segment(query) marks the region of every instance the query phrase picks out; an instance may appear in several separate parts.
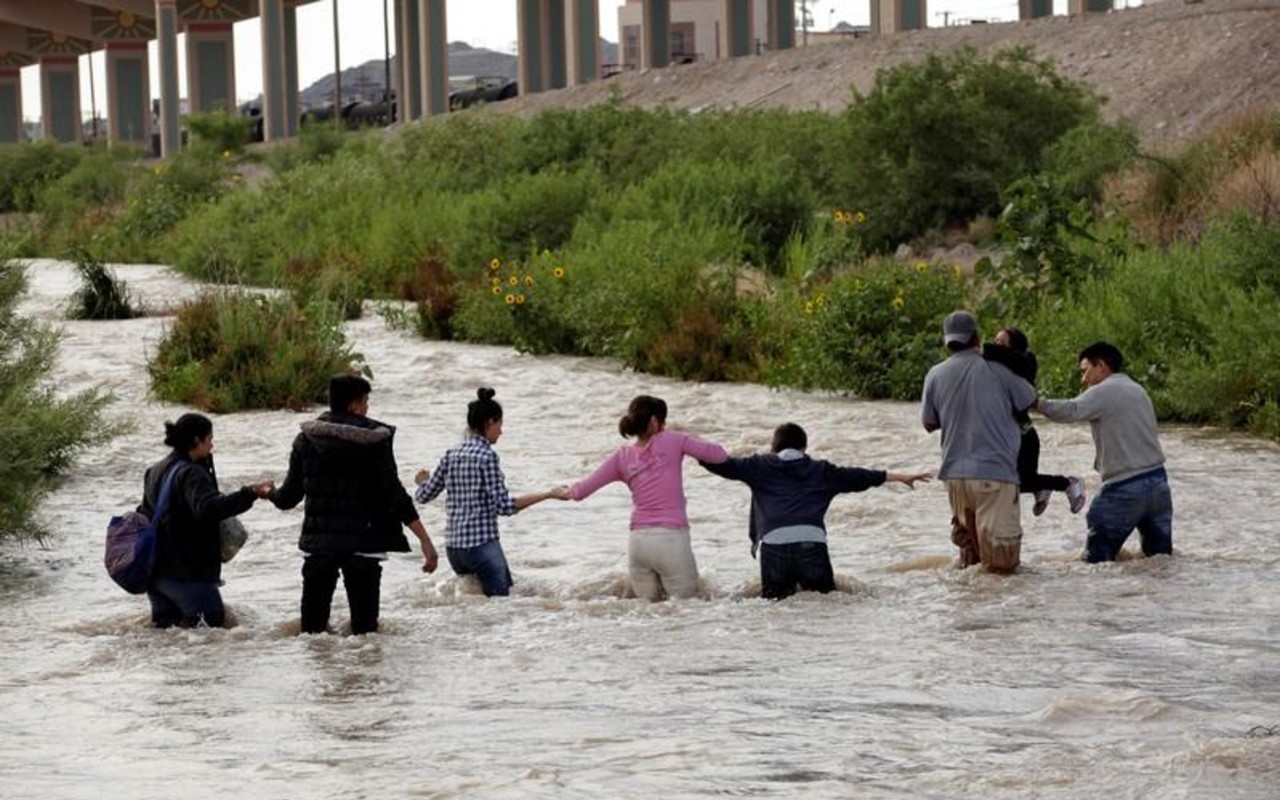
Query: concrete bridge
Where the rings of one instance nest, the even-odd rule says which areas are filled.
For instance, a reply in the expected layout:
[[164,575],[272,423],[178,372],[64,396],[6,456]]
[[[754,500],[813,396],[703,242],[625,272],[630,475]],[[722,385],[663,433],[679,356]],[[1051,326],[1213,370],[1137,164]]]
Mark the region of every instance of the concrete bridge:
[[[81,56],[105,49],[108,135],[109,142],[150,144],[153,130],[149,43],[157,41],[159,85],[158,123],[162,156],[174,153],[180,145],[179,57],[186,61],[188,107],[193,113],[236,109],[233,24],[253,18],[261,19],[264,137],[268,140],[295,136],[299,127],[297,9],[313,0],[0,0],[0,142],[20,141],[23,121],[20,68],[39,65],[44,136],[69,143],[83,139],[79,70]],[[600,0],[504,0],[518,22],[518,80],[521,93],[533,93],[594,80],[600,76]],[[394,0],[396,26],[398,107],[400,120],[414,120],[448,111],[448,44],[445,0]],[[757,39],[766,38],[772,50],[795,46],[795,3],[791,0],[715,0],[718,4],[718,53],[730,57],[748,55]],[[640,67],[664,67],[671,61],[672,0],[627,0],[625,10],[640,12]],[[883,33],[926,27],[926,0],[870,0],[873,31]],[[1019,0],[1023,19],[1052,14],[1052,0]],[[1110,0],[1070,0],[1072,13],[1110,9]],[[186,33],[185,53],[178,53],[178,33]]]

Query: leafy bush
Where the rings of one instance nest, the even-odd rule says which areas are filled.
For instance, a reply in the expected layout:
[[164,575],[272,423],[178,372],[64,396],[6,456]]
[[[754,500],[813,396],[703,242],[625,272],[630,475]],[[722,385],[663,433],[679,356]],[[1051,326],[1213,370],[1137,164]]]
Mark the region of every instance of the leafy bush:
[[1098,126],[1100,101],[1085,85],[1060,77],[1049,62],[1035,60],[1028,48],[1014,48],[981,60],[971,48],[943,55],[929,54],[921,61],[880,70],[868,94],[857,94],[845,112],[841,143],[845,158],[832,162],[834,187],[841,202],[867,210],[870,244],[881,249],[933,229],[960,224],[981,214],[996,215],[1001,190],[1018,178],[1042,171],[1047,148],[1083,123]]
[[240,291],[222,291],[184,304],[148,365],[153,390],[163,399],[220,413],[259,408],[302,408],[323,399],[330,376],[348,369],[360,357],[347,349],[339,317],[329,305],[300,309],[289,296],[271,297]]
[[87,152],[80,146],[63,145],[48,140],[39,142],[0,146],[0,213],[28,212],[36,209],[37,199],[46,186],[71,171]]
[[7,259],[0,261],[0,412],[6,421],[6,434],[0,438],[0,537],[43,537],[46,533],[33,518],[40,502],[57,484],[58,478],[65,473],[77,454],[85,448],[105,443],[123,430],[125,426],[105,420],[104,412],[113,397],[96,389],[65,397],[59,395],[49,380],[57,353],[58,335],[54,330],[17,315],[16,307],[27,286],[23,269],[17,262]]
[[224,111],[211,113],[194,114],[187,117],[186,123],[191,135],[193,146],[217,153],[235,154],[242,152],[250,140],[252,128],[252,120],[244,115]]
[[846,392],[868,399],[917,399],[927,370],[941,359],[940,323],[947,313],[965,306],[967,285],[959,269],[920,262],[913,267],[890,262],[844,272],[794,299],[801,306],[789,312],[800,315],[786,362],[775,366],[769,376],[773,382]]
[[140,312],[134,305],[126,285],[110,270],[101,263],[88,251],[82,250],[76,254],[76,268],[82,283],[72,297],[69,315],[72,319],[90,320],[104,320],[127,319],[139,316]]

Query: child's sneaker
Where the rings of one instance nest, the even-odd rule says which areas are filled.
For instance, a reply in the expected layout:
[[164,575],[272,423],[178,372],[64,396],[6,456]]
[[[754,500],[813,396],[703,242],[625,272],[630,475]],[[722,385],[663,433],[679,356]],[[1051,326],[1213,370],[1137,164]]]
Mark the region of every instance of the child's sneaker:
[[1040,516],[1046,510],[1052,496],[1052,490],[1039,490],[1034,492],[1034,496],[1033,515]]
[[1074,514],[1079,512],[1086,504],[1086,494],[1084,481],[1082,477],[1073,476],[1069,478],[1069,482],[1066,492],[1069,502],[1070,511]]

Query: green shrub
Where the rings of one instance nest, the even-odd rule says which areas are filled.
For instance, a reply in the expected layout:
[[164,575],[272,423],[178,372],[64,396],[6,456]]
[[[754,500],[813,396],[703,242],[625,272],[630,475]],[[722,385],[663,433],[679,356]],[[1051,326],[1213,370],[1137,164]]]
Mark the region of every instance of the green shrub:
[[769,375],[772,382],[846,392],[868,399],[918,399],[925,372],[942,358],[940,324],[947,313],[966,305],[967,283],[955,268],[919,263],[913,267],[893,263],[877,264],[843,273],[793,299],[801,307],[777,310],[800,317],[785,362],[774,366]]
[[140,311],[135,307],[127,285],[85,249],[76,253],[75,261],[81,284],[72,296],[69,316],[74,319],[87,320],[105,320],[130,319],[140,315]]
[[193,114],[187,117],[186,123],[191,136],[193,147],[216,153],[239,154],[249,142],[253,123],[250,117],[236,113],[223,111],[210,113]]
[[59,394],[49,380],[58,349],[58,334],[48,327],[17,315],[15,307],[27,288],[23,269],[17,262],[7,259],[0,261],[0,412],[6,421],[6,433],[0,440],[0,537],[43,537],[46,533],[33,518],[40,502],[56,485],[81,450],[105,443],[125,429],[124,425],[107,421],[103,413],[113,397],[96,389],[66,397]]
[[347,349],[338,316],[329,305],[300,309],[289,296],[271,297],[244,292],[226,291],[208,295],[183,305],[171,329],[166,332],[148,366],[153,390],[162,399],[221,413],[248,409],[277,408],[300,409],[323,399],[330,376],[348,369],[359,356]]
[[1060,77],[1049,62],[1035,60],[1028,48],[1014,48],[981,60],[971,48],[943,55],[929,54],[920,62],[903,64],[878,71],[873,87],[865,96],[857,92],[843,116],[842,159],[831,161],[833,186],[840,203],[865,210],[871,246],[881,249],[931,230],[948,228],[983,214],[994,216],[998,212],[1000,191],[1018,178],[1042,171],[1047,148],[1081,124],[1099,125],[1100,101],[1085,85]]
[[0,146],[0,213],[27,212],[36,210],[38,198],[46,186],[70,172],[86,154],[85,148],[48,141]]

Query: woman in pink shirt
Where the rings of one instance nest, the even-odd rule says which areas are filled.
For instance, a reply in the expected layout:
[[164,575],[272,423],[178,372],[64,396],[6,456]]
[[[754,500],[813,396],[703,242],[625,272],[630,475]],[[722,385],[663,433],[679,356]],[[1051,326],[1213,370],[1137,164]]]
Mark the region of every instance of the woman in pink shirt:
[[682,476],[683,457],[688,456],[709,463],[722,463],[729,457],[723,447],[688,434],[665,430],[667,404],[659,398],[641,395],[631,401],[627,414],[619,421],[619,432],[625,438],[636,437],[636,443],[620,447],[588,477],[561,491],[562,498],[580,501],[612,482],[621,481],[630,489],[633,501],[628,552],[630,580],[636,596],[653,601],[669,597],[693,597],[698,591],[698,571],[691,545]]

